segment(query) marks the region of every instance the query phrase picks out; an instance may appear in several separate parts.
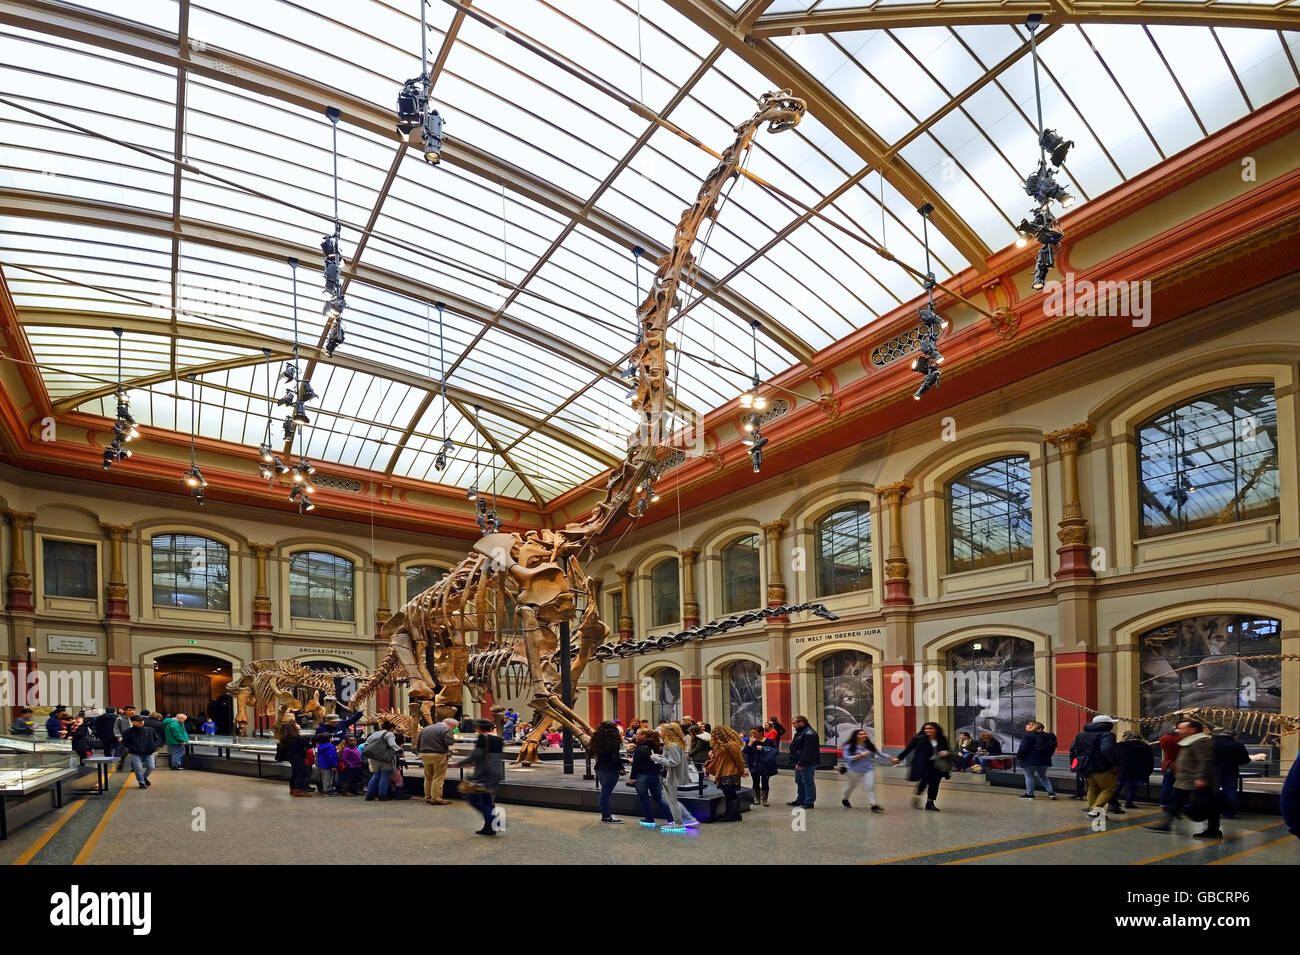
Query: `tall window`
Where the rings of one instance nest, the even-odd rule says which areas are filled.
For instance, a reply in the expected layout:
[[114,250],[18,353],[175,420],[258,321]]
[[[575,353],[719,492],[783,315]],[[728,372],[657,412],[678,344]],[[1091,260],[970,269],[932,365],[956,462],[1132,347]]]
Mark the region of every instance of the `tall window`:
[[330,553],[320,552],[301,552],[291,555],[289,569],[290,609],[292,617],[352,622],[355,618],[354,597],[354,565],[350,560]]
[[870,588],[872,582],[870,507],[869,503],[861,502],[839,508],[821,518],[815,525],[816,556],[818,596],[827,596]]
[[96,598],[97,582],[97,547],[93,544],[44,539],[43,544],[43,587],[46,595],[54,596]]
[[[1212,614],[1173,621],[1145,632],[1139,638],[1142,680],[1140,684],[1141,717],[1162,719],[1144,732],[1157,735],[1175,726],[1179,709],[1249,710],[1280,713],[1282,692],[1281,623],[1275,619],[1242,614]],[[1239,740],[1244,743],[1259,743],[1258,728],[1253,734],[1249,723],[1245,723]],[[1229,718],[1221,714],[1214,718],[1226,725],[1232,725]]]
[[855,650],[841,650],[824,657],[820,662],[820,694],[823,709],[822,738],[825,745],[842,748],[858,729],[872,729],[874,722],[872,667],[873,661],[869,654]]
[[1029,460],[1027,456],[1011,456],[980,464],[955,478],[947,485],[949,556],[949,570],[955,572],[1012,563],[1032,559],[1032,522]]
[[187,534],[162,534],[151,538],[153,602],[157,606],[171,606],[205,610],[226,611],[230,609],[229,549],[224,543],[200,536]]
[[405,584],[406,600],[410,600],[424,591],[438,583],[446,572],[444,568],[428,565],[415,565],[406,567],[405,574]]
[[611,613],[610,618],[605,622],[616,635],[620,628],[620,621],[623,614],[623,596],[621,587],[612,592],[610,596],[610,609]]
[[1137,434],[1141,536],[1146,538],[1278,514],[1280,499],[1278,469],[1276,397],[1271,382],[1238,386],[1209,393],[1165,410],[1139,426]]
[[665,667],[653,672],[652,677],[655,698],[654,711],[651,717],[656,723],[661,721],[676,722],[681,720],[681,708],[680,674],[676,669]]
[[1031,641],[1007,636],[991,636],[963,644],[947,652],[947,664],[952,680],[953,729],[955,734],[964,730],[976,738],[988,731],[998,738],[1004,751],[1014,750],[1026,722],[1043,716],[1036,712],[1034,649]]
[[743,734],[754,727],[763,725],[762,701],[763,697],[763,681],[761,667],[753,661],[738,661],[723,670],[724,691],[727,701],[727,725]]
[[681,619],[680,602],[680,590],[678,560],[671,557],[655,565],[651,572],[652,626],[656,627],[675,623]]
[[759,535],[749,535],[734,540],[723,548],[721,554],[721,563],[723,594],[723,612],[728,614],[758,608],[760,603],[759,558]]

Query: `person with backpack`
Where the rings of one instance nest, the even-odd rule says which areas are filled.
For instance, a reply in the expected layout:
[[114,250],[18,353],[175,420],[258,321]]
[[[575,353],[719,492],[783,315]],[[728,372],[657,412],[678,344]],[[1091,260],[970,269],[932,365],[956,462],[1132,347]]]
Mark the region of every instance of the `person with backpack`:
[[1056,735],[1045,731],[1044,723],[1032,721],[1025,725],[1025,734],[1022,738],[1017,754],[1025,776],[1025,793],[1019,797],[1034,799],[1036,784],[1040,783],[1051,801],[1057,798],[1047,773],[1058,743]]
[[1115,794],[1117,786],[1117,746],[1113,727],[1119,722],[1115,718],[1104,714],[1097,714],[1076,737],[1070,748],[1072,766],[1077,774],[1087,779],[1088,785],[1086,814],[1095,817],[1103,813]]
[[467,792],[468,802],[483,816],[483,825],[475,834],[494,837],[502,827],[498,821],[494,802],[498,788],[505,778],[505,769],[502,739],[495,734],[495,724],[490,720],[480,719],[475,721],[475,727],[479,734],[474,748],[468,756],[455,766],[460,767],[473,766],[474,770],[461,786],[463,792],[467,783],[471,791]]
[[1150,746],[1137,732],[1130,731],[1125,733],[1117,748],[1118,784],[1117,799],[1120,792],[1126,793],[1125,807],[1131,809],[1136,807],[1134,800],[1138,787],[1147,785],[1154,768],[1154,760]]
[[367,761],[371,775],[367,787],[366,801],[389,801],[391,776],[399,749],[394,732],[394,724],[388,721],[383,721],[379,729],[372,733],[363,743],[362,752]]

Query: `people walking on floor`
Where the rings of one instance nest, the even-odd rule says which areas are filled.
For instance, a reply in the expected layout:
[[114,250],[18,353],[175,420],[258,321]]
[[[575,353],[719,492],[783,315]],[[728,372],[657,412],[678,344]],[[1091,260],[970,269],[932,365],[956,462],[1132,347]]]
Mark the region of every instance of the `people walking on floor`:
[[1244,745],[1238,741],[1238,734],[1235,730],[1224,728],[1217,731],[1212,738],[1214,749],[1219,793],[1222,799],[1222,814],[1224,818],[1234,818],[1238,812],[1240,800],[1239,788],[1240,782],[1240,767],[1250,762],[1249,753]]
[[1180,737],[1175,730],[1171,729],[1161,735],[1158,740],[1162,753],[1161,769],[1162,773],[1162,781],[1160,797],[1160,808],[1164,809],[1169,805],[1172,798],[1176,769],[1176,762]]
[[777,758],[778,752],[775,731],[756,726],[752,728],[743,750],[744,755],[751,779],[755,805],[769,806],[770,778],[778,773]]
[[678,789],[690,784],[685,736],[680,725],[674,722],[669,722],[664,725],[661,737],[662,753],[651,753],[651,760],[663,768],[664,774],[661,784],[672,818],[671,823],[661,828],[667,831],[677,831],[689,826],[698,825],[698,821],[686,811],[680,801]]
[[418,736],[417,748],[424,770],[424,791],[426,803],[432,805],[446,805],[452,802],[444,798],[444,788],[446,771],[451,745],[455,740],[456,721],[449,717],[424,728]]
[[366,801],[387,801],[391,798],[390,793],[391,776],[399,749],[394,732],[394,724],[385,720],[364,742],[361,754],[365,757],[371,775],[367,787]]
[[1056,794],[1048,777],[1047,772],[1059,741],[1055,734],[1046,732],[1044,724],[1036,721],[1031,721],[1026,724],[1017,754],[1025,776],[1025,793],[1019,797],[1033,799],[1037,783],[1041,784],[1048,795],[1049,800],[1056,800]]
[[1206,829],[1194,834],[1195,838],[1222,838],[1214,745],[1210,736],[1204,732],[1204,726],[1200,721],[1188,719],[1179,722],[1175,730],[1180,738],[1171,800],[1165,811],[1165,819],[1160,823],[1144,827],[1156,831],[1171,831],[1174,819],[1183,811],[1193,820],[1206,819]]
[[896,766],[910,755],[909,779],[917,784],[913,800],[913,808],[921,809],[921,793],[926,792],[925,811],[939,811],[935,803],[941,780],[951,777],[951,752],[948,741],[940,726],[933,722],[926,722],[899,755],[890,760]]
[[316,783],[318,792],[322,795],[335,795],[338,790],[338,771],[339,759],[337,751],[328,732],[320,731],[315,734],[313,740],[315,749],[314,764],[312,775]]
[[120,710],[114,724],[114,738],[116,745],[116,754],[121,756],[121,761],[119,765],[119,769],[125,768],[129,763],[130,753],[126,750],[124,740],[126,731],[132,727],[136,710],[133,705],[126,705]]
[[105,757],[117,755],[118,739],[114,731],[115,725],[119,717],[120,710],[110,707],[105,712],[96,718],[94,726],[96,735],[102,745]]
[[864,728],[855,731],[841,753],[844,763],[846,785],[841,801],[844,808],[852,808],[850,797],[859,785],[864,785],[871,811],[879,813],[884,811],[877,799],[874,782],[875,761],[883,757]]
[[91,720],[85,717],[83,710],[69,725],[69,736],[73,750],[82,762],[92,754],[93,748],[90,736],[91,730]]
[[602,720],[593,733],[587,750],[594,756],[593,770],[599,786],[599,805],[602,823],[622,824],[623,820],[613,815],[611,805],[611,798],[623,770],[622,763],[623,737],[616,723]]
[[1144,787],[1148,785],[1154,768],[1154,760],[1150,746],[1137,732],[1129,731],[1123,734],[1123,739],[1117,746],[1117,756],[1118,784],[1117,795],[1124,794],[1126,808],[1136,808],[1135,797],[1139,786]]
[[1098,713],[1075,738],[1070,748],[1070,754],[1077,774],[1086,778],[1088,784],[1086,813],[1090,816],[1095,817],[1106,811],[1107,806],[1114,796],[1117,788],[1117,746],[1113,727],[1119,722],[1113,717]]
[[359,749],[356,738],[352,736],[347,736],[344,741],[343,749],[339,751],[339,759],[341,772],[340,781],[341,794],[345,796],[360,796],[364,779],[364,768],[365,762]]
[[290,718],[280,722],[274,730],[278,743],[274,758],[278,761],[286,761],[291,765],[290,788],[291,796],[311,796],[307,758],[308,742],[294,719]]
[[814,808],[816,797],[815,771],[820,762],[820,738],[805,716],[800,715],[793,718],[794,735],[790,743],[789,754],[790,764],[794,769],[797,792],[795,799],[787,805],[809,809]]
[[657,733],[652,730],[644,729],[639,731],[635,740],[629,776],[636,789],[643,813],[640,825],[654,827],[656,810],[667,821],[672,821],[672,811],[664,799],[662,785],[662,770],[652,757],[662,753],[662,745]]
[[473,771],[467,781],[477,790],[468,794],[468,801],[483,816],[483,825],[475,834],[495,836],[499,830],[495,807],[495,799],[500,784],[505,778],[503,739],[495,735],[495,724],[490,720],[480,719],[475,721],[475,727],[479,734],[474,748],[469,755],[456,766],[462,767],[473,766]]
[[191,740],[185,727],[186,714],[181,713],[162,721],[164,738],[169,754],[169,765],[172,770],[182,770],[186,744]]
[[743,780],[749,773],[745,766],[740,735],[735,730],[723,724],[711,732],[711,754],[705,769],[714,779],[724,795],[725,814],[718,821],[742,821],[739,793]]
[[138,788],[145,789],[152,785],[149,778],[155,766],[154,753],[157,748],[157,742],[152,730],[147,727],[143,715],[133,714],[130,718],[130,724],[122,738],[122,745],[131,767],[137,778]]

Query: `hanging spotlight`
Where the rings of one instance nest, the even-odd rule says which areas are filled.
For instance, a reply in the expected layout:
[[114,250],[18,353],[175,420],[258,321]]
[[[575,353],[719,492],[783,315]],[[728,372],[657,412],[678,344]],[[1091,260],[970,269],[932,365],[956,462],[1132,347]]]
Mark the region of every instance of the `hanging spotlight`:
[[[336,313],[330,326],[325,346],[326,355],[331,357],[339,345],[343,344],[345,337],[342,320]],[[337,300],[340,312],[346,305],[341,295]]]
[[310,424],[310,420],[306,414],[303,403],[300,401],[295,404],[295,410],[291,420],[295,423],[302,425]]
[[941,373],[939,367],[932,367],[927,372],[919,387],[913,396],[915,400],[920,400],[925,393],[932,388],[938,387]]
[[297,365],[293,362],[286,362],[282,371],[282,378],[287,381],[292,381],[296,379],[298,374],[298,370]]
[[752,470],[756,473],[760,472],[762,461],[762,449],[769,443],[769,439],[755,432],[749,447],[749,454],[751,458]]
[[283,396],[276,401],[275,405],[279,407],[283,406],[288,407],[295,405],[298,401],[297,392],[291,388],[286,390]]
[[478,486],[472,485],[467,490],[467,500],[472,501],[470,502],[477,500],[479,496]]
[[112,441],[104,451],[102,457],[102,467],[106,470],[111,468],[113,464],[125,460],[131,456],[131,452],[123,447],[124,442],[129,442],[140,436],[135,421],[129,410],[129,397],[123,381],[122,359],[123,351],[123,329],[115,326],[112,330],[118,340],[118,365],[117,386],[114,393],[116,407]]
[[259,461],[258,466],[258,472],[261,478],[268,481],[273,477],[274,471],[271,465],[264,461]]
[[1063,137],[1054,130],[1046,129],[1040,134],[1039,145],[1050,154],[1051,164],[1056,167],[1062,166],[1070,148],[1075,145],[1074,141],[1065,141]]
[[442,145],[443,120],[438,111],[430,106],[432,75],[428,62],[426,36],[425,5],[424,0],[420,0],[421,13],[420,36],[422,71],[420,75],[405,82],[399,91],[397,99],[397,131],[405,138],[417,127],[421,130],[425,160],[430,164],[439,164]]
[[292,441],[296,430],[296,426],[293,417],[285,417],[283,424],[283,436],[286,441]]
[[258,450],[261,461],[269,463],[273,460],[273,455],[271,446],[266,442],[261,443],[259,446]]
[[303,402],[312,400],[318,397],[309,380],[304,380],[300,382],[299,400]]
[[282,475],[287,473],[291,470],[289,466],[285,464],[277,454],[273,460],[273,467],[276,474]]
[[911,364],[912,370],[923,376],[921,384],[913,395],[915,400],[919,400],[930,389],[937,386],[940,376],[939,366],[944,360],[937,347],[938,337],[948,328],[949,322],[934,309],[933,291],[937,284],[934,274],[930,269],[931,258],[928,242],[928,220],[934,206],[927,203],[918,208],[923,220],[923,233],[926,255],[927,272],[924,284],[928,302],[919,309],[919,317],[925,329]]
[[944,359],[937,349],[933,342],[928,340],[923,340],[917,351],[921,353],[913,359],[912,366],[913,370],[923,374],[927,373],[931,367],[941,365]]
[[205,502],[205,497],[201,486],[193,489],[191,493],[198,505],[203,506]]
[[761,412],[767,408],[767,399],[759,393],[761,383],[757,358],[757,334],[760,324],[756,319],[750,322],[751,332],[751,346],[753,366],[753,370],[750,389],[742,394],[739,399],[739,403],[742,408],[755,410]]
[[1036,258],[1034,275],[1030,286],[1035,290],[1044,289],[1047,275],[1055,263],[1053,247],[1049,244],[1043,244],[1040,249]]
[[324,280],[323,294],[325,301],[321,312],[327,323],[325,350],[328,356],[332,357],[334,351],[344,340],[340,316],[347,306],[343,293],[342,271],[344,263],[341,250],[341,222],[339,216],[338,140],[337,136],[338,124],[341,114],[336,107],[327,107],[326,115],[332,126],[332,142],[334,201],[333,232],[324,236],[321,245],[324,261]]
[[448,461],[448,455],[455,447],[454,443],[448,438],[444,438],[442,445],[435,459],[435,467],[438,471],[442,471],[447,467]]
[[207,487],[207,482],[196,464],[192,464],[190,468],[184,473],[183,477],[186,484],[192,487]]

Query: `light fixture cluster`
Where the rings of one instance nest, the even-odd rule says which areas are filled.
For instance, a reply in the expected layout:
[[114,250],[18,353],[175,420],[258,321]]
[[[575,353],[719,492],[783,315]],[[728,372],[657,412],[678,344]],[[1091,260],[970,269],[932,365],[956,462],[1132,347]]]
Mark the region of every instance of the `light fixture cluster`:
[[751,461],[752,470],[756,473],[760,472],[762,461],[762,450],[770,441],[761,434],[762,413],[768,409],[767,398],[758,392],[761,384],[757,359],[757,334],[760,324],[756,319],[750,322],[751,332],[751,347],[753,366],[750,388],[739,397],[739,405],[748,412],[744,418],[742,443],[747,446]]
[[478,487],[480,475],[479,437],[481,433],[479,421],[480,406],[474,404],[475,462],[475,475],[474,482],[467,491],[467,499],[472,502],[476,502],[476,521],[482,533],[487,534],[498,532],[504,523],[496,511],[496,495],[495,491],[496,479],[495,465],[493,469],[491,498],[492,502],[490,507],[486,496],[480,492]]
[[326,115],[332,125],[333,143],[334,227],[332,233],[322,237],[321,246],[324,259],[323,273],[324,279],[322,313],[326,323],[324,351],[330,357],[345,339],[342,315],[347,306],[343,291],[342,272],[345,264],[341,250],[341,224],[339,216],[338,183],[338,150],[337,129],[341,114],[337,107],[327,107]]
[[415,129],[420,129],[426,163],[439,164],[443,138],[443,119],[436,109],[430,107],[432,73],[428,65],[427,32],[425,12],[426,0],[418,0],[421,9],[420,38],[422,67],[420,75],[405,82],[399,91],[397,99],[397,130],[401,136],[406,137]]
[[638,487],[636,504],[637,516],[643,515],[649,505],[660,501],[661,497],[656,489],[656,485],[660,475],[657,467],[652,464],[649,469],[646,476]]
[[1042,14],[1031,14],[1025,23],[1029,30],[1035,82],[1040,153],[1039,165],[1024,181],[1024,192],[1036,203],[1027,218],[1023,218],[1017,227],[1017,246],[1024,247],[1032,240],[1040,244],[1031,287],[1036,290],[1044,288],[1048,272],[1054,267],[1063,233],[1050,205],[1056,201],[1063,209],[1072,206],[1075,198],[1056,179],[1074,141],[1066,139],[1056,131],[1043,126],[1041,93],[1039,86],[1035,32],[1042,20]]
[[443,320],[444,304],[439,302],[435,304],[438,314],[439,352],[440,369],[439,375],[441,403],[440,426],[444,438],[435,458],[434,466],[437,471],[441,472],[447,467],[450,453],[455,449],[455,445],[447,435],[446,420],[446,414],[448,401],[445,377],[446,375]]
[[932,204],[926,203],[917,209],[923,220],[923,234],[926,254],[927,270],[924,286],[928,301],[919,309],[919,318],[924,330],[911,365],[912,370],[921,376],[921,382],[913,396],[918,401],[931,389],[939,386],[942,365],[944,358],[937,348],[938,339],[948,326],[948,321],[935,310],[933,292],[937,284],[933,273],[930,269],[930,251],[928,245],[928,219],[934,208]]
[[299,459],[298,463],[285,470],[292,474],[292,484],[289,495],[290,502],[297,503],[300,514],[315,510],[315,505],[311,497],[317,489],[311,477],[317,472],[313,464],[304,456]]
[[189,489],[197,504],[201,506],[205,503],[204,490],[208,484],[196,462],[197,411],[197,407],[201,400],[201,388],[197,402],[195,398],[195,389],[199,387],[196,377],[191,374],[186,377],[190,384],[191,426],[190,467],[182,474],[182,480]]
[[126,445],[140,436],[136,423],[129,410],[129,397],[122,380],[122,343],[123,329],[115,326],[112,330],[118,340],[118,367],[117,386],[115,391],[116,419],[113,428],[113,441],[103,450],[102,464],[103,470],[108,470],[115,464],[129,459],[133,453]]

